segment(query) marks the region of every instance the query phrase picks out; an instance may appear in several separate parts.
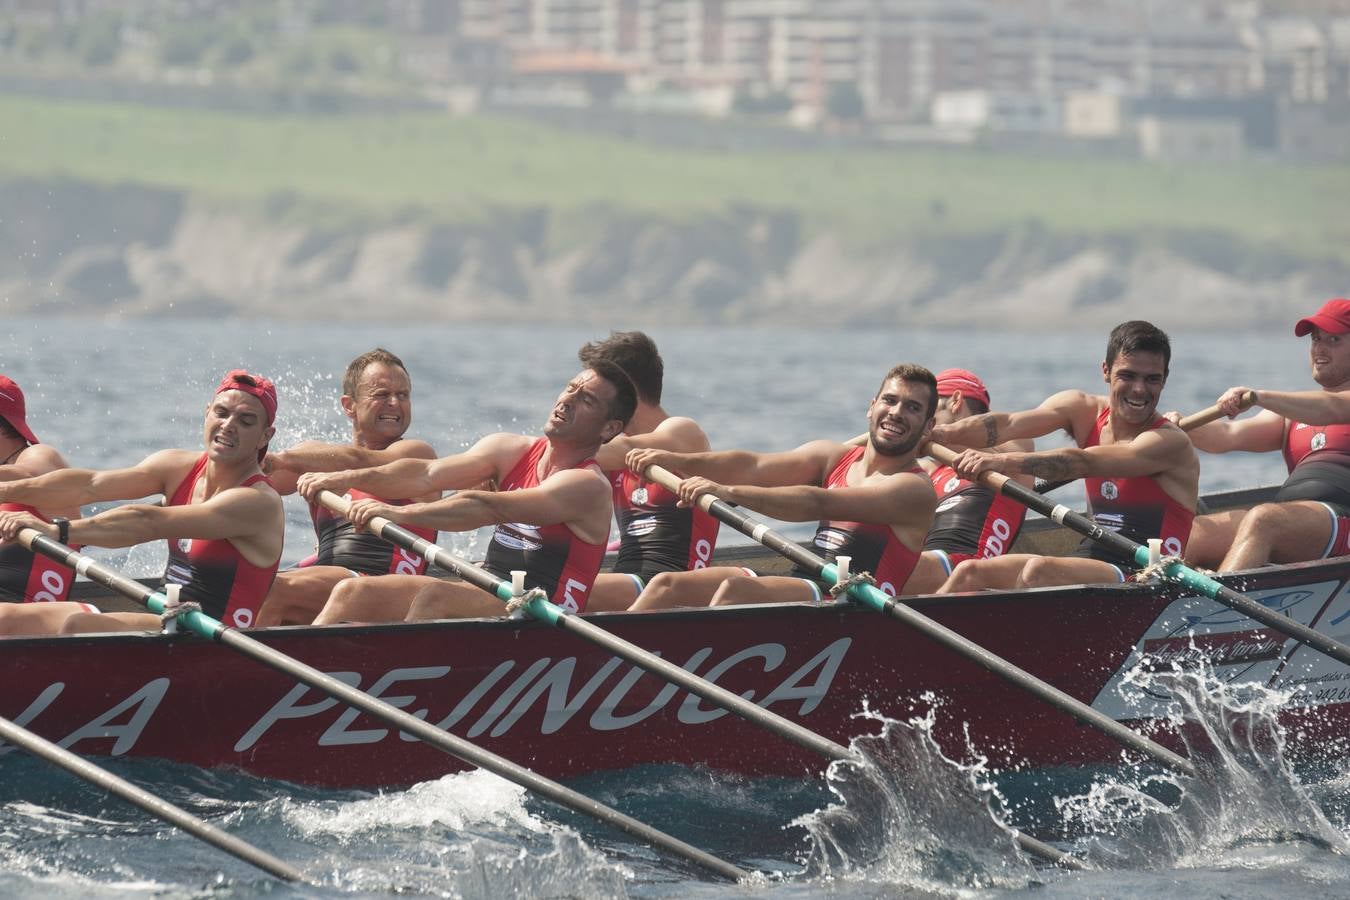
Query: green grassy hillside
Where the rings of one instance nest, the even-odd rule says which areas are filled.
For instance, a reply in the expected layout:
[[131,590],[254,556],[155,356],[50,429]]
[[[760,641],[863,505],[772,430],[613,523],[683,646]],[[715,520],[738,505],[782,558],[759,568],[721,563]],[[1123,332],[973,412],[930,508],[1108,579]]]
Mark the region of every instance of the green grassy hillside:
[[1041,159],[958,150],[852,150],[770,153],[680,152],[606,138],[592,138],[514,120],[419,113],[330,117],[257,115],[0,97],[0,176],[70,177],[101,182],[128,182],[182,189],[216,200],[257,205],[284,193],[299,197],[300,205],[381,218],[421,210],[438,219],[468,217],[489,208],[542,205],[568,218],[600,204],[613,210],[685,218],[738,203],[797,210],[811,230],[832,228],[858,242],[879,245],[897,234],[976,232],[1036,220],[1051,231],[1101,233],[1183,229],[1218,230],[1246,242],[1272,244],[1305,255],[1343,255],[1350,238],[1343,200],[1350,195],[1350,165],[1300,167],[1258,162],[1229,165],[1157,165],[1125,161]]

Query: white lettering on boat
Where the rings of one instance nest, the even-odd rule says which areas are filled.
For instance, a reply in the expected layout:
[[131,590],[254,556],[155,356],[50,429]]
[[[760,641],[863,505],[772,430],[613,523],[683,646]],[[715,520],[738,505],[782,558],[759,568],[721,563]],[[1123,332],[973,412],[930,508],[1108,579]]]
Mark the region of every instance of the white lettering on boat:
[[[170,679],[161,677],[150,681],[120,703],[58,742],[62,748],[69,748],[81,740],[116,738],[109,755],[116,756],[125,754],[133,747],[168,690]],[[112,724],[130,710],[134,710],[129,720],[122,724]]]
[[[297,705],[297,701],[311,690],[307,685],[297,684],[247,731],[234,746],[235,752],[242,752],[253,746],[263,734],[279,721],[290,719],[307,718],[330,709],[338,703],[335,699],[325,696],[317,702],[302,706]],[[354,672],[330,672],[329,676],[352,687],[358,687],[361,680],[359,674]]]
[[[766,643],[752,646],[732,655],[711,668],[702,677],[713,684],[733,666],[745,661],[761,657],[764,661],[763,671],[770,672],[777,668],[783,661],[786,655],[786,650],[783,645],[775,643]],[[701,699],[695,695],[688,695],[678,711],[678,720],[684,724],[702,724],[713,721],[725,715],[727,711],[719,707],[711,710],[701,709]],[[745,700],[754,700],[755,693],[752,689],[740,694]]]
[[567,700],[567,692],[570,687],[576,659],[572,657],[560,661],[547,673],[539,678],[508,715],[504,716],[492,729],[491,736],[498,737],[507,732],[528,710],[535,701],[547,691],[547,700],[540,733],[551,734],[562,728],[579,710],[621,663],[619,658],[611,658],[593,675],[571,700]]
[[[440,679],[450,671],[450,666],[433,666],[395,669],[386,673],[375,681],[366,693],[396,708],[405,708],[417,699],[415,695],[387,696],[383,693],[394,684],[405,681]],[[319,738],[319,746],[328,746],[375,743],[387,736],[388,730],[383,728],[353,731],[348,728],[362,712],[349,706]]]

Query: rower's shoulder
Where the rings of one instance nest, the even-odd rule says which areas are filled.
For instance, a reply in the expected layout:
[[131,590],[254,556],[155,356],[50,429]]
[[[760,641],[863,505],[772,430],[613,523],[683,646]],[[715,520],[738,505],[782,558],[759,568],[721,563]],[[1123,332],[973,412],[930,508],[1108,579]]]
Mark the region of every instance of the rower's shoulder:
[[61,454],[52,446],[45,444],[33,444],[24,448],[17,456],[11,465],[22,474],[29,476],[35,476],[59,469],[67,468],[68,464]]
[[660,436],[673,444],[679,443],[681,452],[699,452],[710,448],[710,443],[702,427],[692,418],[685,416],[670,416],[658,424],[652,431],[653,436]]
[[392,443],[386,449],[398,458],[405,459],[423,459],[427,460],[436,459],[438,455],[435,449],[429,442],[419,439],[402,438]]

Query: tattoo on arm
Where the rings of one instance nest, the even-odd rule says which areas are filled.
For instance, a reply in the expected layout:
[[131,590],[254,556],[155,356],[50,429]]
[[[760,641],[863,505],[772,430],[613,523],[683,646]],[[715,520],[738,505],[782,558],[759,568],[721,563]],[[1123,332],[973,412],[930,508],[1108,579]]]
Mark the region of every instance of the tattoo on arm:
[[1057,480],[1071,477],[1073,473],[1070,459],[1063,454],[1051,454],[1042,456],[1035,456],[1023,461],[1021,467],[1022,471],[1027,474],[1050,480]]
[[981,417],[985,432],[985,446],[991,448],[997,445],[998,441],[998,430],[997,423],[991,415],[986,415]]

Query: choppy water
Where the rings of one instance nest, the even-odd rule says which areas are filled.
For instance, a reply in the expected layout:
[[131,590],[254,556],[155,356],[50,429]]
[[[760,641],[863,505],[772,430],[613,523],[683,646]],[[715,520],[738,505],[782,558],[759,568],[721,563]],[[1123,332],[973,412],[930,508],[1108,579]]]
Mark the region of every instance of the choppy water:
[[[947,762],[927,738],[928,722],[894,723],[862,745],[870,764],[835,764],[828,779],[742,779],[706,771],[663,767],[587,776],[571,786],[759,874],[748,885],[728,886],[488,775],[473,772],[386,793],[325,791],[154,761],[112,761],[110,767],[305,870],[317,887],[286,887],[16,751],[0,755],[0,896],[411,896],[856,897],[1342,897],[1350,894],[1350,767],[1335,765],[1295,772],[1284,760],[1269,712],[1280,700],[1258,692],[1242,695],[1172,684],[1181,711],[1208,724],[1192,733],[1203,774],[1186,780],[1144,767],[996,773]],[[566,329],[356,326],[250,328],[234,323],[107,323],[13,320],[0,368],[27,388],[32,427],[78,466],[123,466],[163,446],[195,446],[200,440],[200,411],[221,371],[239,364],[273,376],[281,388],[278,447],[311,437],[343,438],[337,383],[348,358],[378,342],[404,357],[415,379],[415,433],[449,452],[494,429],[536,430],[559,386],[575,371],[574,349],[593,332]],[[867,401],[884,371],[897,360],[973,368],[988,379],[997,408],[1029,406],[1057,388],[1100,386],[1101,336],[1059,335],[1007,338],[994,334],[692,330],[656,330],[667,364],[667,408],[699,417],[715,445],[768,449],[861,431]],[[1180,335],[1164,405],[1188,411],[1206,406],[1229,384],[1295,388],[1307,385],[1305,343],[1285,335]],[[1034,865],[1016,851],[999,822],[1019,827],[1089,860],[1099,870],[1073,874]],[[1204,486],[1211,490],[1271,482],[1281,477],[1278,459],[1205,458]],[[287,560],[307,554],[312,539],[298,503],[290,509]],[[139,550],[105,557],[144,574],[163,566],[159,550]],[[1230,738],[1232,721],[1275,738],[1261,743]],[[939,703],[931,717],[960,716]]]

